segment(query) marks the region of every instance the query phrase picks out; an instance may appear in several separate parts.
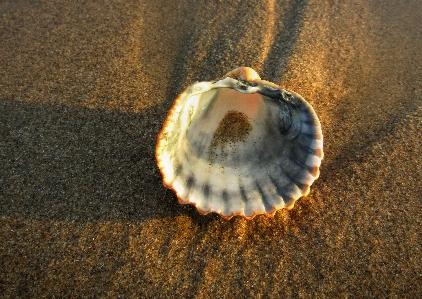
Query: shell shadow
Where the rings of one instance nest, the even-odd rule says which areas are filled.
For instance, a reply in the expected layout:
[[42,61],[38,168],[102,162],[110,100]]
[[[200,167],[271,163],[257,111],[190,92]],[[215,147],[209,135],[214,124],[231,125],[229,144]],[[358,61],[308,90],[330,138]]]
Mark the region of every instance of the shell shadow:
[[164,119],[162,105],[149,108],[138,114],[70,106],[27,103],[1,99],[0,104],[2,119],[2,139],[5,145],[2,160],[2,179],[0,187],[0,215],[23,218],[84,222],[93,221],[123,221],[137,222],[157,217],[177,216],[180,212],[180,205],[162,185],[161,176],[155,162],[155,151],[156,137]]

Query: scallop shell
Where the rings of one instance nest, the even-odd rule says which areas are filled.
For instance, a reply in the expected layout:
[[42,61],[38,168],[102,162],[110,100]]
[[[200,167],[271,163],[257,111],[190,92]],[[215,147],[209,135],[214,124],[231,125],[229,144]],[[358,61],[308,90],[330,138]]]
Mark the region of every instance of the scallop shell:
[[162,174],[164,186],[174,190],[181,204],[193,204],[203,215],[212,212],[219,213],[225,220],[237,215],[250,219],[259,214],[273,215],[279,209],[291,209],[297,199],[308,194],[312,183],[319,177],[319,168],[323,155],[323,139],[320,122],[313,108],[298,94],[285,90],[274,84],[260,79],[259,75],[251,68],[241,67],[230,72],[222,79],[209,82],[200,82],[190,86],[178,96],[169,112],[159,136],[156,151],[157,164]]

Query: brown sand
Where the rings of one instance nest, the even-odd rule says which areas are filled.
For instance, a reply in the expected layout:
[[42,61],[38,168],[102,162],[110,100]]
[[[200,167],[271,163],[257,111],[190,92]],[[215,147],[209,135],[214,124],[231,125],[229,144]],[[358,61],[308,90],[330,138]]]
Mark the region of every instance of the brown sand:
[[[165,1],[7,1],[0,2],[0,101],[1,145],[0,158],[0,298],[93,297],[303,298],[417,298],[422,296],[422,51],[422,1],[320,1]],[[236,217],[226,222],[216,215],[200,216],[193,207],[178,205],[174,193],[164,188],[154,158],[156,137],[175,96],[193,81],[215,79],[241,64],[255,68],[263,78],[299,93],[313,105],[323,125],[325,153],[320,177],[307,198],[300,199],[292,211],[279,211],[272,220],[261,215],[250,221]]]

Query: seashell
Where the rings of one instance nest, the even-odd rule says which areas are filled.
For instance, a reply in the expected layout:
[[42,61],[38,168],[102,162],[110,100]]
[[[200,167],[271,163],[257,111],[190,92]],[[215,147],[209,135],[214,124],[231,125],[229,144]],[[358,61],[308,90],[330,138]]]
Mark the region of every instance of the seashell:
[[157,164],[162,174],[164,186],[174,190],[181,204],[193,204],[203,215],[214,211],[227,220],[236,215],[250,219],[259,214],[273,215],[279,209],[291,209],[297,199],[308,194],[312,183],[319,177],[319,169],[323,155],[323,139],[320,122],[313,108],[299,94],[285,90],[274,84],[260,79],[259,75],[251,68],[241,67],[230,72],[220,80],[196,83],[188,87],[178,96],[169,112],[159,136],[156,151]]

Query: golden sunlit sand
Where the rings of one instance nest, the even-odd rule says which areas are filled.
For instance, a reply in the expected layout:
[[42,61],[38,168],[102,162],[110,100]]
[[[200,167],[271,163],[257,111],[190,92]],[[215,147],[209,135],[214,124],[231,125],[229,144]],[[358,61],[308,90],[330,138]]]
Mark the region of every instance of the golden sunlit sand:
[[[422,294],[422,54],[422,1],[416,1],[255,1],[113,1],[9,1],[0,3],[0,298],[76,297],[173,298],[387,298],[419,298]],[[175,98],[187,86],[197,81],[210,81],[241,65],[253,67],[262,78],[301,94],[314,108],[321,122],[324,138],[324,158],[319,179],[313,184],[309,195],[297,201],[293,209],[278,211],[272,219],[260,215],[249,221],[236,216],[228,222],[213,213],[202,217],[193,206],[178,205],[174,192],[165,188],[154,157],[157,135]]]

